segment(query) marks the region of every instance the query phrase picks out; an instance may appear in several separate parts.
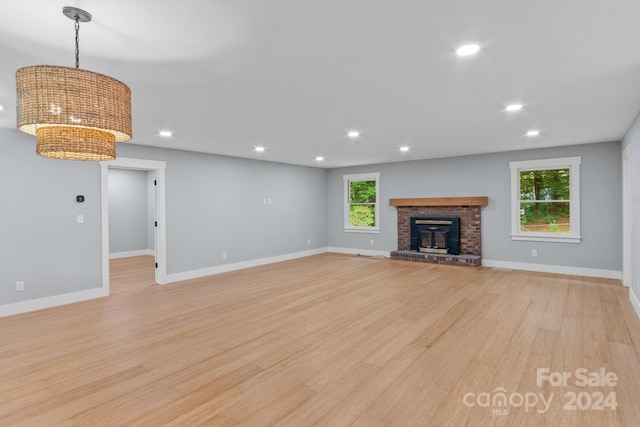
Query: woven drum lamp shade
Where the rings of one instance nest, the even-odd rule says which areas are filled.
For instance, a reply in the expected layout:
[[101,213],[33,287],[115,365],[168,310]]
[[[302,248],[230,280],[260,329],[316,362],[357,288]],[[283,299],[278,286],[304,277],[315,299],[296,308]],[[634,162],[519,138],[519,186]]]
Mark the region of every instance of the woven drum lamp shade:
[[17,95],[17,125],[20,131],[37,136],[36,153],[42,156],[59,159],[104,161],[115,159],[115,143],[131,140],[131,92],[127,85],[111,77],[82,69],[57,66],[40,65],[21,68],[16,71]]

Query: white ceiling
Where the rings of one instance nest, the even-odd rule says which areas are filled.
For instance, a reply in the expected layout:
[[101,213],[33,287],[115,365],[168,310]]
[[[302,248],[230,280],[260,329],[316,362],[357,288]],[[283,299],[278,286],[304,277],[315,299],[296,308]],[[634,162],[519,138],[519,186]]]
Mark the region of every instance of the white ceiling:
[[[74,23],[62,15],[62,6],[78,6],[93,14],[93,22],[80,25],[80,67],[116,77],[132,88],[134,143],[321,167],[334,167],[617,140],[621,139],[640,109],[640,0],[460,0],[456,1],[412,0],[379,1],[371,0],[187,0],[177,1],[147,0],[16,0],[2,3],[0,21],[0,127],[15,127],[15,70],[21,66],[43,64],[74,66]],[[469,41],[479,43],[483,50],[473,58],[458,58],[453,51]],[[506,113],[503,108],[514,101],[525,105],[519,113]],[[345,135],[351,128],[362,130],[362,137],[352,142]],[[167,140],[157,136],[160,129],[171,129],[176,134]],[[523,134],[531,128],[541,129],[541,135],[531,139]],[[257,144],[267,147],[261,155],[251,151]],[[411,146],[409,154],[398,151],[401,144]],[[326,162],[315,162],[316,155],[324,155]]]

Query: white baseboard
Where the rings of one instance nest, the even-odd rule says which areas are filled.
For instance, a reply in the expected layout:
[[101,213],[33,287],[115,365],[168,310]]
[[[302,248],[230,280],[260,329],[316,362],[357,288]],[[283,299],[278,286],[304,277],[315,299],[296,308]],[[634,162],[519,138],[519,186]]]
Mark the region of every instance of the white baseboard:
[[328,247],[327,250],[329,252],[345,254],[357,255],[370,256],[382,256],[388,258],[390,257],[390,251],[383,251],[369,250],[348,248],[334,247]]
[[327,252],[326,247],[312,250],[287,254],[276,256],[251,260],[190,271],[178,273],[168,274],[167,279],[165,284],[208,276],[238,270],[265,265],[315,255]]
[[109,293],[107,289],[101,287],[98,288],[47,297],[8,304],[0,305],[0,317],[4,317],[43,309],[99,298],[107,296]]
[[[295,259],[330,252],[355,255],[391,257],[389,251],[380,251],[333,247],[325,247],[312,250],[293,253],[241,262],[167,275],[166,283],[170,283],[197,278]],[[83,301],[108,296],[109,290],[101,287],[93,289],[14,303],[0,305],[0,317],[2,317]],[[561,266],[512,262],[490,260],[482,259],[483,266],[490,267],[582,276],[615,279],[621,279],[621,271]],[[111,254],[111,259],[115,255],[122,257],[137,256],[150,254],[148,250],[143,251],[123,252]],[[640,301],[631,288],[629,293],[631,302],[636,312],[640,318]]]
[[141,250],[131,251],[111,253],[109,255],[109,259],[115,259],[132,257],[148,255],[153,256],[155,256],[155,251],[150,249],[143,249]]
[[638,317],[640,318],[640,301],[633,291],[633,288],[629,288],[629,297],[632,305]]
[[482,266],[489,267],[530,271],[572,275],[591,277],[613,279],[621,279],[622,275],[621,271],[598,269],[564,266],[526,263],[512,262],[482,259]]

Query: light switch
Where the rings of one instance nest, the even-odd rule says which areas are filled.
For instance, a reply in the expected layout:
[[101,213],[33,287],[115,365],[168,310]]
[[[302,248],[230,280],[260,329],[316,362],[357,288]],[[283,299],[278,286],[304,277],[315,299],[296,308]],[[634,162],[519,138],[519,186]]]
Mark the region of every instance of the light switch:
[[80,224],[84,223],[84,216],[82,215],[77,215],[77,223]]

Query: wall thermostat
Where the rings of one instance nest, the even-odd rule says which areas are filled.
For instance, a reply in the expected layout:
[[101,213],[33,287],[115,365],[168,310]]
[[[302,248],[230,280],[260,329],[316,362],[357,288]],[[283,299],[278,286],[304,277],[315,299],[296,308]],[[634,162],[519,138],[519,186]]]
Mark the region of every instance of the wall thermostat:
[[76,200],[79,204],[80,203],[84,202],[85,198],[83,195],[78,195],[76,196]]

